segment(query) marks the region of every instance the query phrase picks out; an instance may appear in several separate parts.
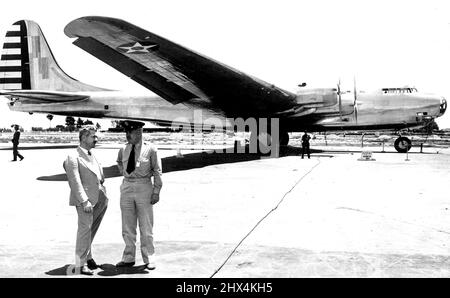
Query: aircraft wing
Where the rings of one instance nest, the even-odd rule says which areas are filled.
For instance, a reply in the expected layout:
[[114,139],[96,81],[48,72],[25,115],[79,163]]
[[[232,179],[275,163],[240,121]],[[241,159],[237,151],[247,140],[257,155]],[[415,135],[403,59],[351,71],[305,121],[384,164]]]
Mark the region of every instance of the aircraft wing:
[[182,103],[221,111],[230,117],[261,117],[274,115],[278,112],[293,108],[296,104],[294,94],[243,73],[230,67],[122,20],[113,18],[92,16],[79,18],[69,23],[64,30],[66,35],[73,38],[77,38],[73,43],[173,104]]

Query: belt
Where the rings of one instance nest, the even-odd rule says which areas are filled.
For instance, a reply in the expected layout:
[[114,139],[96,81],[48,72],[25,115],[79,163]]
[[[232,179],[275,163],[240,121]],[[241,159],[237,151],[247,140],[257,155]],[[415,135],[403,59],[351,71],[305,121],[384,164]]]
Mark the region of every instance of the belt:
[[150,183],[151,181],[151,179],[147,177],[141,178],[136,178],[124,177],[124,181],[131,183]]

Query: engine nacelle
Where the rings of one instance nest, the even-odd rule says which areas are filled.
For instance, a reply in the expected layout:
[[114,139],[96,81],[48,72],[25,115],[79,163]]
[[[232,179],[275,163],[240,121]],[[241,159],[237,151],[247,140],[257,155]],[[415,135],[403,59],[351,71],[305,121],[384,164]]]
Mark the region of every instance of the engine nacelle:
[[333,88],[315,88],[313,89],[306,89],[300,90],[297,94],[296,100],[297,104],[302,106],[306,108],[313,107],[327,107],[335,105],[338,103],[338,99],[337,90]]

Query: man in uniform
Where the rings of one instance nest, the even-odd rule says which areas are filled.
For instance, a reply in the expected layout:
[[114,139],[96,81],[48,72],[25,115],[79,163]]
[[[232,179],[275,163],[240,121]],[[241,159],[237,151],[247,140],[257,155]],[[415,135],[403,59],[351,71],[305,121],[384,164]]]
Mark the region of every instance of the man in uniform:
[[[130,267],[135,265],[137,225],[139,223],[141,249],[142,258],[147,269],[151,270],[155,269],[154,249],[153,238],[153,205],[159,201],[159,195],[162,185],[161,172],[161,163],[158,157],[156,148],[142,141],[142,135],[144,123],[136,121],[127,121],[121,123],[126,132],[127,144],[119,150],[117,161],[119,171],[123,174],[124,178],[121,186],[120,205],[122,217],[122,235],[125,243],[125,247],[121,261],[115,265],[118,267]],[[153,183],[151,178],[153,175]]]
[[21,162],[24,158],[18,151],[18,147],[20,136],[20,134],[19,125],[14,125],[15,133],[14,131],[13,139],[11,140],[13,144],[13,160],[11,161],[17,161],[17,157],[19,157]]
[[302,137],[302,159],[304,158],[304,154],[307,153],[308,159],[310,158],[310,138],[311,138],[307,133],[307,131],[305,131],[303,136]]
[[97,140],[96,131],[94,127],[88,127],[80,130],[79,134],[80,144],[78,148],[68,156],[63,165],[66,172],[71,191],[69,205],[76,207],[78,218],[78,226],[76,242],[76,267],[83,275],[93,275],[93,270],[99,268],[92,256],[91,247],[94,238],[107,208],[108,200],[105,187],[103,186],[104,180],[104,174],[101,166],[91,151],[95,147]]

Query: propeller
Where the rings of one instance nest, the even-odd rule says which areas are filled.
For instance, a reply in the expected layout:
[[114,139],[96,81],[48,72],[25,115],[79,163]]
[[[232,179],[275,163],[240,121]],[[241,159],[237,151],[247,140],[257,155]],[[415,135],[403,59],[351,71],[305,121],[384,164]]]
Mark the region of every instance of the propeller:
[[340,77],[337,85],[337,92],[339,103],[339,111],[340,119],[342,122],[342,106],[341,93],[340,84],[341,84]]
[[354,76],[354,103],[353,108],[354,106],[354,112],[356,124],[358,123],[358,116],[357,99],[357,95],[356,84],[356,80]]

